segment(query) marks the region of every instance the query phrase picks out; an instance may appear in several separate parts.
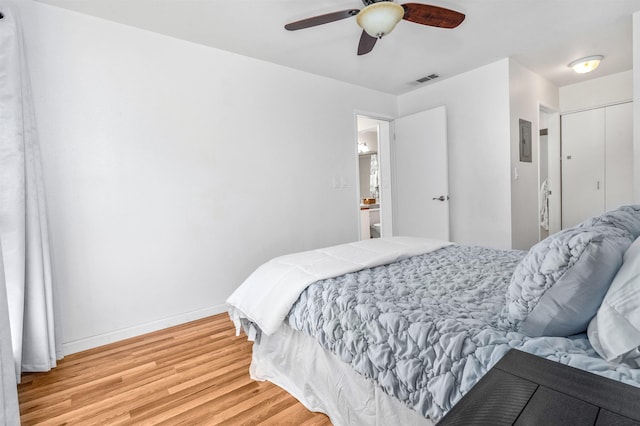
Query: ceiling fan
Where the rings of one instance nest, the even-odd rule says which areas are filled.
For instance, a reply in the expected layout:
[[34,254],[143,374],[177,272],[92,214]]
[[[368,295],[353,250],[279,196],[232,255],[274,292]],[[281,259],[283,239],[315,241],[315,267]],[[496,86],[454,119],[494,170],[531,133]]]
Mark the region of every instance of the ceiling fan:
[[465,19],[465,15],[459,12],[437,6],[417,3],[407,3],[400,5],[390,0],[362,0],[365,7],[361,9],[349,9],[316,16],[285,24],[285,29],[292,31],[303,29],[328,23],[355,16],[357,23],[363,30],[358,47],[358,55],[363,55],[369,53],[375,45],[377,40],[390,33],[398,22],[402,19],[424,25],[443,28],[455,28]]

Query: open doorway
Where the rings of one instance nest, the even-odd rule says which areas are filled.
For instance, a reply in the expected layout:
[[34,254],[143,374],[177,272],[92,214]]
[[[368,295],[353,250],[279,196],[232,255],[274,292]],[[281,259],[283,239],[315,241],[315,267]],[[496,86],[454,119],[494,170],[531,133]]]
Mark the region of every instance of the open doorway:
[[391,189],[390,170],[391,166],[390,153],[390,126],[388,121],[363,115],[357,115],[357,166],[358,186],[359,235],[361,240],[388,236],[392,236]]
[[560,122],[559,113],[553,109],[540,105],[539,110],[539,182],[539,240],[543,239],[550,235],[560,231],[561,209],[561,169]]

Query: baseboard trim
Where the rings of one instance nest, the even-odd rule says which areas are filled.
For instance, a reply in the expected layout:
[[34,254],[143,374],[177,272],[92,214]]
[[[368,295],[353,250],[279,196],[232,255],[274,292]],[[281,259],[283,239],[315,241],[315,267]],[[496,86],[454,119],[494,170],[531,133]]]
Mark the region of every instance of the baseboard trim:
[[62,343],[62,351],[65,356],[111,343],[174,326],[225,312],[229,309],[226,305],[218,305],[198,310],[185,313],[139,325],[77,340]]

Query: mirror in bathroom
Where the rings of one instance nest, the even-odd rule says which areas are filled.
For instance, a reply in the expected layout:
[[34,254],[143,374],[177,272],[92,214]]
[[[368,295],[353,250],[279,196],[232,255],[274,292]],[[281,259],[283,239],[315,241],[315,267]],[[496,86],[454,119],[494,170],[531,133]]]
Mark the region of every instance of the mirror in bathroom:
[[361,200],[370,199],[379,199],[379,180],[378,148],[378,143],[377,128],[359,131],[358,136],[358,144],[360,183],[360,196]]

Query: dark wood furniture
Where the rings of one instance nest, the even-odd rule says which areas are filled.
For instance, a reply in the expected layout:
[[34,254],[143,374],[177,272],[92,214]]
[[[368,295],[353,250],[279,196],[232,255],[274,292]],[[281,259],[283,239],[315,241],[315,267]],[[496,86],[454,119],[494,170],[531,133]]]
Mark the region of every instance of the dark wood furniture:
[[545,359],[517,350],[510,350],[454,407],[438,424],[438,426],[459,425],[536,425],[552,426],[557,425],[640,425],[640,388],[629,385],[578,369]]

